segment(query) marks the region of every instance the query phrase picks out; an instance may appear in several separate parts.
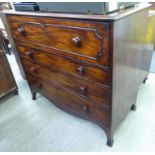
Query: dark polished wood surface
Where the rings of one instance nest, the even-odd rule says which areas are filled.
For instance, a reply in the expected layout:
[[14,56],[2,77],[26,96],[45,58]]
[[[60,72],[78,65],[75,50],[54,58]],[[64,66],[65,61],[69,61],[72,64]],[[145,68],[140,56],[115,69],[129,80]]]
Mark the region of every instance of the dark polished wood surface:
[[49,49],[62,55],[71,57],[80,60],[86,61],[90,63],[93,63],[97,65],[102,65],[108,67],[109,60],[108,62],[109,54],[109,41],[110,43],[109,36],[109,23],[90,22],[80,21],[79,22],[71,20],[65,20],[65,21],[48,18],[43,18],[24,16],[16,17],[18,16],[8,16],[8,20],[11,24],[11,29],[13,33],[13,37],[16,42],[24,42],[25,44],[32,43],[28,46],[37,47],[41,47],[45,50]]
[[70,74],[71,74],[75,76],[78,76],[84,79],[86,79],[92,82],[102,84],[106,86],[106,87],[110,87],[111,82],[109,76],[110,78],[110,68],[105,68],[93,66],[92,64],[89,64],[85,62],[80,62],[74,59],[68,57],[64,57],[56,53],[51,52],[47,51],[43,51],[28,47],[29,46],[23,46],[22,44],[18,44],[17,42],[17,48],[21,57],[25,57],[24,58],[29,60],[30,61],[39,62],[50,68],[52,65],[52,68],[58,68],[56,69]]
[[46,13],[36,13],[18,12],[6,13],[6,17],[13,40],[17,50],[16,53],[19,61],[22,65],[32,93],[32,99],[35,100],[37,92],[41,93],[63,110],[75,115],[92,121],[102,127],[106,133],[107,137],[107,144],[112,147],[114,132],[117,126],[121,123],[128,113],[131,106],[134,111],[136,100],[136,96],[139,85],[147,76],[151,57],[151,53],[146,53],[145,38],[145,32],[147,21],[148,4],[144,6],[130,9],[118,14],[116,17],[110,18],[110,15],[105,16],[97,15],[71,15]]
[[130,109],[130,107],[136,106],[137,93],[138,91],[139,86],[148,75],[150,66],[153,49],[153,42],[151,48],[150,46],[150,50],[148,53],[146,46],[147,43],[145,39],[146,33],[146,29],[148,18],[148,10],[145,10],[140,12],[129,17],[123,19],[118,22],[115,23],[114,28],[114,39],[113,50],[114,48],[113,57],[113,96],[112,101],[113,99],[112,118],[112,136],[117,126],[123,121]]
[[102,127],[106,129],[109,123],[109,114],[108,110],[104,109],[102,106],[90,103],[89,101],[84,99],[69,91],[67,91],[62,87],[61,86],[56,84],[57,83],[50,82],[50,83],[45,81],[41,78],[36,77],[32,76],[34,75],[28,74],[27,78],[30,85],[31,85],[31,90],[32,88],[34,92],[35,91],[39,92],[44,95],[62,109],[70,113],[87,119],[91,120],[96,123]]
[[4,51],[3,50],[2,48],[0,51],[0,98],[5,96],[6,95],[10,93],[18,94],[17,87],[16,83],[11,70],[10,67],[10,66],[7,59]]
[[95,84],[86,80],[79,78],[73,75],[67,74],[69,73],[62,72],[56,69],[57,68],[50,67],[50,69],[47,69],[47,67],[39,63],[32,63],[29,61],[23,58],[22,59],[23,64],[25,67],[25,71],[28,75],[30,73],[38,77],[42,77],[46,82],[48,80],[49,82],[56,83],[65,89],[74,93],[81,96],[82,97],[87,99],[92,102],[97,103],[101,105],[105,105],[109,107],[110,102],[109,101],[111,90],[109,88]]

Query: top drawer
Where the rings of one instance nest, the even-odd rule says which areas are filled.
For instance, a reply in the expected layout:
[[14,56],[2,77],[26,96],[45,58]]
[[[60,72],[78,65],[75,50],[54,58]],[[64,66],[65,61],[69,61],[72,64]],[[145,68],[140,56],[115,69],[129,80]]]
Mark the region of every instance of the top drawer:
[[102,22],[77,21],[67,20],[61,20],[49,18],[36,17],[18,16],[9,16],[8,19],[10,22],[13,35],[13,38],[19,42],[26,42],[30,44],[29,46],[34,46],[40,48],[40,46],[46,50],[48,48],[56,51],[54,52],[59,52],[63,55],[75,58],[83,61],[87,61],[98,65],[109,66],[108,55],[109,57],[109,24]]

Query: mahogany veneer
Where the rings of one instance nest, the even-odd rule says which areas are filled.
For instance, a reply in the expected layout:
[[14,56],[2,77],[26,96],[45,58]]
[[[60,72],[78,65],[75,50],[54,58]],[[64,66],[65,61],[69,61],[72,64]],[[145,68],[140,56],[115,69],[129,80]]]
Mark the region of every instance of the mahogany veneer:
[[[107,137],[107,143],[110,147],[113,142],[113,137],[115,129],[123,120],[125,118],[131,107],[135,109],[137,91],[140,83],[147,77],[152,53],[151,52],[153,45],[145,46],[145,42],[144,38],[147,21],[147,14],[149,5],[129,9],[118,13],[114,16],[106,15],[74,15],[64,14],[40,13],[16,12],[10,12],[3,14],[3,20],[8,23],[9,27],[5,26],[11,33],[10,37],[15,50],[16,50],[16,56],[22,73],[25,73],[27,79],[32,93],[32,98],[36,100],[36,93],[38,92],[42,94],[62,109],[77,116],[91,120],[100,126],[105,130]],[[146,55],[148,59],[144,59]]]

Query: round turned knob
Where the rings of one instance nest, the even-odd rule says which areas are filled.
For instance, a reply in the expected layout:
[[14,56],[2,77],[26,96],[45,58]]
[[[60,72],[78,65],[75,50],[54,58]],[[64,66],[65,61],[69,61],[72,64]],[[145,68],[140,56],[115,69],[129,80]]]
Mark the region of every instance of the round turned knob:
[[37,73],[36,67],[31,67],[30,69],[33,73]]
[[87,105],[83,105],[81,109],[81,112],[84,113],[88,112],[89,108]]
[[81,94],[83,95],[87,95],[88,91],[88,88],[85,86],[81,86],[80,89]]
[[79,65],[76,69],[77,72],[81,75],[82,75],[86,72],[85,71],[84,67],[80,66]]
[[77,46],[78,48],[80,46],[81,42],[80,38],[79,37],[76,37],[72,38],[72,41],[73,45]]
[[32,51],[26,51],[26,55],[31,58],[32,58]]
[[17,29],[20,34],[24,35],[25,33],[25,31],[23,27],[20,27]]

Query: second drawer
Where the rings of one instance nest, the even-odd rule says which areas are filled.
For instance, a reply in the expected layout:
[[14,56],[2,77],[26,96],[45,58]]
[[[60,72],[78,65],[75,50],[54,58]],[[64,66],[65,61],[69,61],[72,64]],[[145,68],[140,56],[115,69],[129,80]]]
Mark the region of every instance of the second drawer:
[[27,46],[19,46],[18,44],[17,49],[18,51],[21,56],[26,58],[30,60],[31,61],[35,61],[40,62],[49,66],[50,67],[55,68],[59,70],[62,70],[69,73],[70,74],[74,75],[79,76],[82,78],[83,78],[108,86],[111,86],[110,69],[105,70],[105,69],[102,68],[102,69],[90,66],[83,63],[76,62],[70,59],[65,58],[61,56],[59,56],[55,54],[50,53],[41,51],[42,50],[38,50],[26,47]]

